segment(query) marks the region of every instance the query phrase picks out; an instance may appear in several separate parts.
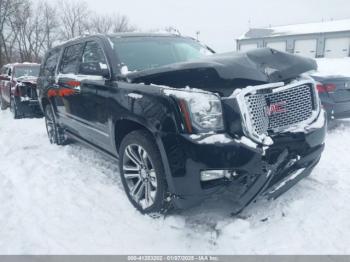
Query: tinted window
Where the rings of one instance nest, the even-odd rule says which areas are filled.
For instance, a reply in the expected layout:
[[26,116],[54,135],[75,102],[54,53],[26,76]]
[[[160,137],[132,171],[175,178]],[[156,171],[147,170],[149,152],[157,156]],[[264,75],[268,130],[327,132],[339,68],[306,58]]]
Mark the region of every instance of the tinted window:
[[86,46],[85,46],[83,55],[82,59],[84,63],[93,62],[103,63],[106,64],[106,60],[102,49],[96,42],[87,42]]
[[65,74],[72,73],[76,73],[77,69],[81,56],[82,49],[83,45],[81,44],[77,44],[67,47],[65,50],[61,61],[60,68],[59,72]]
[[43,68],[43,75],[48,76],[54,76],[60,53],[60,50],[58,49],[54,50],[52,50],[48,55]]
[[91,41],[89,42],[87,42],[84,49],[82,57],[82,63],[87,64],[91,64],[92,67],[94,67],[94,64],[98,64],[99,65],[101,69],[107,69],[107,62],[104,53],[102,49],[97,42]]
[[112,45],[114,50],[118,56],[122,63],[126,65],[130,71],[138,71],[146,69],[158,67],[178,62],[182,62],[197,59],[212,54],[207,48],[196,41],[188,38],[172,37],[124,37],[126,38],[111,37]]

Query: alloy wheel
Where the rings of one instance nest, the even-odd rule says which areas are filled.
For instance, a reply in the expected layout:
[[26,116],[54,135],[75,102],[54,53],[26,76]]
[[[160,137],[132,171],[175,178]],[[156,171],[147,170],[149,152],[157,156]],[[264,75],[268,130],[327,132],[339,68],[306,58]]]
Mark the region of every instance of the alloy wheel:
[[47,132],[50,142],[50,143],[54,143],[55,141],[55,123],[53,119],[53,115],[51,110],[46,110],[46,113],[45,120]]
[[157,176],[151,159],[149,155],[145,149],[139,145],[135,144],[127,146],[124,151],[123,162],[122,169],[123,167],[123,174],[131,197],[142,209],[146,209],[153,205],[156,197],[157,191]]

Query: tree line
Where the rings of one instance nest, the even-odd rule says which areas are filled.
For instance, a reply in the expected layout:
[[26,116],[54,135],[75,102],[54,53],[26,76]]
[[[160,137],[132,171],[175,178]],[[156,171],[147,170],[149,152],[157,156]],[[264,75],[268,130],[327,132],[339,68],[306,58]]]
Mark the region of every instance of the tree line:
[[87,4],[82,0],[71,1],[65,0],[33,2],[30,0],[0,0],[0,67],[6,63],[21,62],[39,62],[47,50],[61,42],[86,34],[103,33],[110,33],[134,31],[137,29],[130,22],[127,16],[119,14],[99,14],[91,10]]

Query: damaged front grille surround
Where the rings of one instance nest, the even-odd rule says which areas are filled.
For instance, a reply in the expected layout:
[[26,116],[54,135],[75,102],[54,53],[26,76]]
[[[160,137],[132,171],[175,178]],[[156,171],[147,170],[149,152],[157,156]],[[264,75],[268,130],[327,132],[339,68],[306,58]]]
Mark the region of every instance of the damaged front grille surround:
[[313,79],[306,80],[296,80],[287,85],[283,82],[274,83],[255,86],[248,86],[247,88],[234,92],[233,96],[235,97],[240,110],[242,121],[243,130],[246,135],[254,141],[268,146],[274,144],[269,134],[297,130],[312,123],[317,117],[320,111],[320,104]]

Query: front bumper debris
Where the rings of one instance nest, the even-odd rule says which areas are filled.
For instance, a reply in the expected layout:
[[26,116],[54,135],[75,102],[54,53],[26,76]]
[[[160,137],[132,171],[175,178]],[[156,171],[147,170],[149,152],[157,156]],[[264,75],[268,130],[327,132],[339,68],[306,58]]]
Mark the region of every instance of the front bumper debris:
[[[171,172],[168,182],[173,190],[171,193],[176,196],[173,200],[176,206],[183,208],[194,206],[214,194],[229,193],[234,201],[233,209],[239,212],[259,196],[264,195],[270,198],[275,198],[285,192],[303,178],[309,175],[319,160],[324,147],[324,142],[326,131],[326,120],[322,110],[319,116],[309,127],[302,130],[295,130],[273,137],[274,142],[272,146],[266,148],[246,139],[234,139],[229,134],[213,135],[209,138],[197,135],[179,135],[175,137],[169,134],[162,138]],[[212,181],[203,182],[200,178],[201,170],[225,169],[236,175]]]

